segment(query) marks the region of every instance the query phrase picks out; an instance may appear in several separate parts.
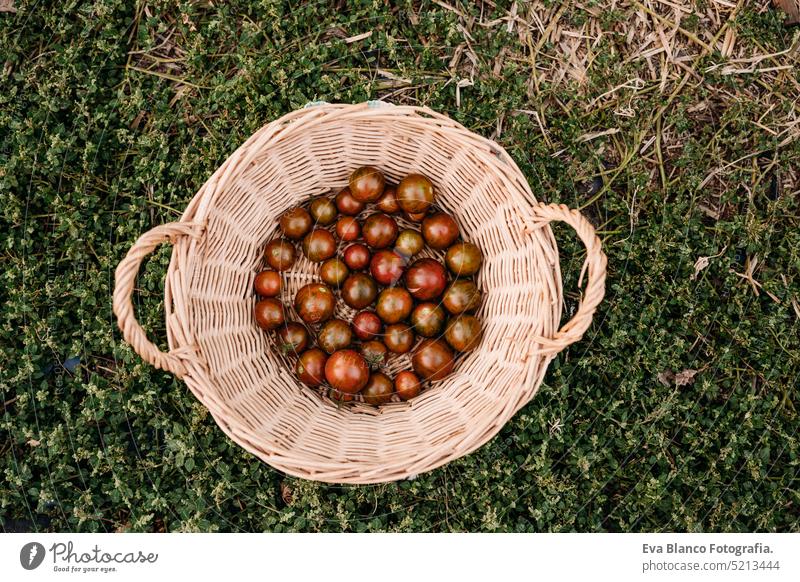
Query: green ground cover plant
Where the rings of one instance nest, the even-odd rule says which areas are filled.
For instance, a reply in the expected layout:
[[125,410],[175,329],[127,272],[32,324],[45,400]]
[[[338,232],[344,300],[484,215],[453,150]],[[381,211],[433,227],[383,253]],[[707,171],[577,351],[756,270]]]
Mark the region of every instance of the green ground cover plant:
[[[14,531],[797,531],[800,518],[798,388],[800,369],[800,38],[769,2],[678,1],[496,2],[148,1],[103,0],[63,2],[0,2],[0,403],[0,527]],[[583,208],[598,229],[609,257],[608,295],[586,337],[553,360],[537,397],[514,417],[495,439],[475,453],[416,479],[378,486],[334,486],[294,479],[275,471],[228,440],[180,381],[147,365],[122,341],[110,308],[114,269],[134,240],[149,228],[178,218],[193,194],[234,149],[260,126],[310,101],[357,102],[370,99],[429,106],[505,146],[527,177],[538,199]],[[152,256],[141,273],[135,302],[139,321],[164,348],[163,282],[170,251],[165,247]],[[568,228],[555,226],[565,279],[566,315],[576,308],[583,248]]]

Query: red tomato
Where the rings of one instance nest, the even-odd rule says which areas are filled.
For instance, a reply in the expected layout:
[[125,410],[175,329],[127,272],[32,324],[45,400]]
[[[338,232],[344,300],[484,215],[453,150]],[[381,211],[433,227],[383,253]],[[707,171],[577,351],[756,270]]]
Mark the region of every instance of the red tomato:
[[397,323],[386,327],[384,335],[384,343],[390,351],[401,354],[409,351],[413,346],[415,337],[413,332],[408,325],[401,323]]
[[423,213],[427,211],[433,203],[435,198],[435,193],[433,185],[428,178],[420,174],[410,174],[401,181],[397,188],[397,197],[400,207],[406,212],[412,214]]
[[388,247],[394,242],[398,235],[399,229],[397,224],[394,219],[383,213],[377,213],[370,216],[365,220],[363,230],[363,236],[368,246],[378,249]]
[[338,319],[331,319],[324,323],[317,335],[317,342],[320,347],[329,354],[345,348],[349,346],[352,340],[352,331],[349,325],[345,321]]
[[399,233],[398,237],[395,242],[395,246],[394,250],[401,256],[407,259],[409,259],[420,252],[424,246],[424,241],[419,232],[411,229],[405,229]]
[[385,184],[385,177],[378,169],[370,166],[366,166],[357,169],[349,178],[349,188],[353,197],[360,202],[365,203],[374,202],[380,198],[384,190]]
[[442,379],[449,375],[453,370],[454,366],[454,356],[452,351],[445,341],[438,339],[425,339],[416,349],[412,357],[412,365],[416,373],[425,380],[437,381]]
[[327,355],[320,348],[313,348],[301,354],[295,367],[296,374],[301,382],[311,387],[319,386],[325,380],[325,366],[327,359]]
[[300,239],[306,235],[311,229],[312,225],[312,218],[308,211],[303,208],[296,207],[283,214],[280,219],[280,227],[286,237],[295,240]]
[[281,275],[277,272],[273,270],[266,270],[257,274],[254,283],[254,288],[256,293],[261,296],[268,297],[275,297],[280,293],[282,285]]
[[447,325],[445,333],[445,338],[452,348],[460,352],[469,352],[475,349],[480,342],[482,335],[481,324],[475,316],[464,314],[456,317],[450,320]]
[[349,188],[345,188],[336,195],[335,200],[336,206],[340,213],[347,215],[354,216],[360,213],[364,209],[365,205],[354,197],[353,196]]
[[404,216],[411,222],[420,222],[424,219],[428,212],[412,213],[404,212]]
[[301,324],[294,322],[288,322],[277,330],[278,348],[284,354],[297,355],[305,350],[309,342],[309,335],[307,329]]
[[379,295],[376,307],[376,311],[379,317],[385,322],[389,324],[397,323],[407,318],[411,312],[413,305],[413,301],[409,292],[400,287],[385,288]]
[[332,316],[335,305],[335,298],[332,291],[326,285],[317,283],[310,283],[299,289],[295,297],[294,307],[296,312],[305,323],[313,325],[327,320]]
[[310,213],[315,223],[322,226],[327,226],[334,222],[337,214],[337,209],[335,204],[329,198],[321,197],[313,200],[310,206]]
[[475,310],[480,306],[482,294],[475,284],[475,283],[469,280],[458,279],[448,287],[442,299],[442,303],[449,313],[456,315],[466,312]]
[[386,363],[388,349],[381,341],[375,340],[371,340],[362,344],[360,350],[362,355],[373,370],[381,367]]
[[405,265],[403,258],[395,252],[383,249],[378,251],[374,254],[370,263],[370,271],[372,275],[379,284],[386,286],[393,286],[401,279],[404,271]]
[[268,264],[276,271],[283,271],[288,269],[294,264],[296,257],[296,250],[294,245],[287,241],[280,239],[274,239],[268,243],[265,249],[265,257]]
[[335,390],[351,394],[358,393],[367,383],[369,376],[369,366],[363,357],[355,351],[350,349],[335,351],[327,360],[325,367],[325,376],[327,381]]
[[437,213],[425,218],[422,223],[422,235],[430,247],[437,250],[443,250],[451,246],[457,239],[459,235],[459,228],[455,220],[450,215],[443,213]]
[[451,272],[455,275],[468,277],[474,275],[480,268],[482,261],[482,255],[480,249],[472,243],[466,242],[461,242],[455,244],[449,248],[446,254],[446,263]]
[[382,323],[377,314],[371,311],[362,311],[355,316],[352,323],[354,334],[360,339],[364,341],[373,339],[381,333],[382,327]]
[[354,241],[359,238],[361,229],[357,220],[350,216],[343,216],[337,222],[336,227],[336,231],[338,238],[344,242]]
[[446,317],[444,311],[437,303],[425,302],[416,306],[411,313],[411,323],[416,333],[424,337],[436,337],[441,333],[445,323]]
[[319,272],[320,276],[324,283],[337,288],[342,285],[342,284],[349,274],[349,270],[345,263],[338,258],[334,257],[325,261],[320,267]]
[[394,186],[387,185],[384,190],[383,194],[376,203],[376,206],[383,212],[387,214],[395,214],[399,212],[400,208],[396,196],[396,187]]
[[370,253],[368,249],[365,245],[358,243],[348,245],[343,254],[343,258],[346,265],[352,270],[360,270],[366,268],[370,263]]
[[375,372],[371,374],[366,386],[362,389],[362,394],[365,402],[369,404],[378,405],[390,402],[394,389],[392,381],[384,374],[380,372]]
[[342,287],[341,294],[343,301],[349,306],[355,309],[363,309],[374,302],[378,292],[377,283],[369,276],[362,273],[353,273],[345,281]]
[[332,234],[328,231],[324,229],[316,228],[306,235],[302,244],[304,254],[311,262],[322,262],[334,256],[336,252],[336,242]]
[[447,284],[447,275],[443,266],[436,260],[429,258],[423,258],[416,261],[407,269],[405,276],[406,286],[410,293],[417,299],[427,301],[439,296],[444,290]]
[[254,314],[256,322],[262,329],[268,330],[272,330],[284,324],[285,319],[283,305],[276,299],[272,298],[268,298],[257,302],[254,309]]
[[421,383],[419,378],[412,371],[400,371],[395,378],[394,384],[395,390],[401,399],[405,401],[417,396],[420,392],[421,388]]

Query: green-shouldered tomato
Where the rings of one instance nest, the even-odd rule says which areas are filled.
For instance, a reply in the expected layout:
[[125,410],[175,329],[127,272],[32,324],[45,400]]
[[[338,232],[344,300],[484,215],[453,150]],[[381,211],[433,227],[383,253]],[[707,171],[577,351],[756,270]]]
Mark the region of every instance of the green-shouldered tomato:
[[335,297],[330,288],[323,284],[317,283],[310,283],[299,289],[295,297],[294,306],[296,311],[299,316],[306,324],[315,325],[323,322],[327,320],[333,315],[335,304]]
[[435,191],[432,182],[426,177],[420,174],[410,174],[403,179],[398,186],[396,194],[399,206],[407,213],[412,214],[417,214],[427,212],[435,200]]
[[440,339],[424,339],[415,350],[412,356],[412,366],[416,374],[425,380],[434,381],[440,380],[452,373],[454,366],[454,356],[452,351],[445,341]]
[[301,239],[311,230],[313,222],[312,218],[308,211],[301,207],[297,207],[289,210],[282,215],[279,221],[280,227],[284,235],[288,238],[295,240]]
[[372,277],[362,273],[352,273],[345,281],[342,287],[341,293],[343,301],[349,306],[355,309],[364,309],[374,302],[378,292],[378,288],[376,283]]
[[377,201],[384,192],[385,184],[385,178],[382,172],[376,168],[371,166],[364,166],[354,171],[349,178],[349,188],[353,197],[360,202],[365,203],[369,203]]
[[390,402],[394,389],[393,383],[389,377],[380,372],[373,372],[370,376],[367,383],[361,392],[363,398],[366,403],[374,405],[384,404]]
[[283,271],[289,269],[294,263],[296,259],[296,250],[294,245],[287,241],[280,239],[274,239],[268,243],[265,249],[265,258],[268,264],[276,271]]

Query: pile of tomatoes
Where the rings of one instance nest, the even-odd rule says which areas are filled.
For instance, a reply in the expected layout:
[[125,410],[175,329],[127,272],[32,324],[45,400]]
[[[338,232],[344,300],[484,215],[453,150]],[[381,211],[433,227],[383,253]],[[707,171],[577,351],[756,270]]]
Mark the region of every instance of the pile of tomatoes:
[[[269,267],[255,277],[254,290],[261,298],[254,307],[255,322],[264,330],[275,332],[279,349],[287,356],[297,357],[293,368],[299,380],[308,386],[329,388],[328,396],[339,402],[357,400],[377,405],[398,399],[406,401],[418,395],[426,382],[442,380],[454,370],[456,354],[474,351],[482,337],[481,324],[474,314],[481,302],[481,293],[474,281],[483,261],[479,247],[461,238],[458,224],[452,216],[435,209],[435,189],[430,179],[420,174],[409,174],[396,186],[389,185],[380,170],[370,166],[357,169],[349,178],[349,185],[333,197],[319,196],[304,207],[294,207],[280,217],[281,237],[267,243],[264,257]],[[289,311],[279,299],[283,287],[282,274],[293,266],[298,256],[298,246],[308,260],[319,265],[319,282],[310,282],[298,290]],[[390,357],[409,353],[412,370],[403,369],[390,379],[387,366]],[[334,317],[339,300],[351,309],[337,311],[354,314],[346,320]],[[290,321],[286,313],[291,310],[299,321]]]

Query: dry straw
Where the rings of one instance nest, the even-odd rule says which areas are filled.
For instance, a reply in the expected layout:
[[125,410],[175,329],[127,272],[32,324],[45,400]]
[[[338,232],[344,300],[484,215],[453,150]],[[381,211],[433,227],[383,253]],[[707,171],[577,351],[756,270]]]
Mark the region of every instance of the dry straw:
[[[293,112],[255,132],[213,175],[192,200],[180,221],[154,228],[140,238],[117,268],[113,306],[125,339],[147,361],[182,378],[230,438],[271,465],[287,473],[304,478],[339,483],[375,483],[403,479],[438,467],[477,448],[493,437],[510,417],[533,397],[554,354],[582,338],[603,295],[607,261],[593,227],[581,214],[564,206],[537,204],[522,173],[506,152],[495,143],[473,133],[447,117],[422,107],[358,105],[320,105]],[[263,245],[276,234],[278,217],[289,208],[343,186],[354,168],[367,164],[380,167],[394,183],[413,171],[433,178],[440,207],[456,216],[467,238],[480,246],[486,258],[478,282],[485,298],[479,313],[485,331],[480,347],[460,360],[455,372],[409,402],[391,403],[378,408],[361,404],[341,406],[298,383],[284,358],[252,320],[254,276],[262,266]],[[166,326],[169,352],[163,352],[146,337],[133,312],[131,297],[141,262],[157,245],[169,240],[174,247],[165,285]],[[549,223],[562,220],[574,228],[587,249],[587,287],[575,316],[560,328],[562,291],[557,247]],[[290,273],[283,298],[285,303],[301,285],[316,279],[316,267],[301,258]]]

